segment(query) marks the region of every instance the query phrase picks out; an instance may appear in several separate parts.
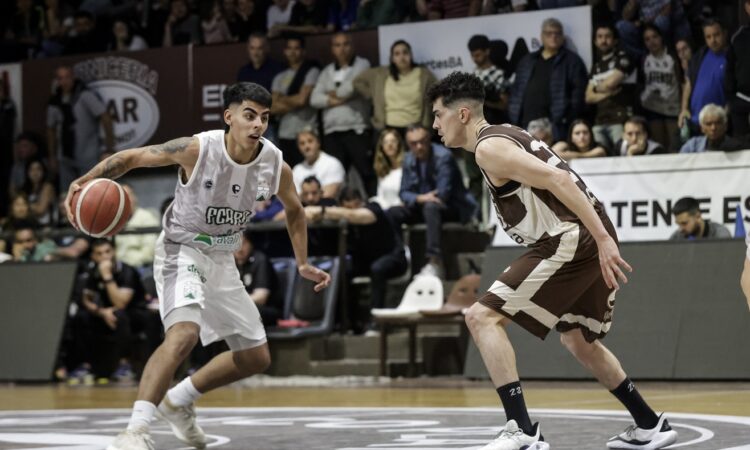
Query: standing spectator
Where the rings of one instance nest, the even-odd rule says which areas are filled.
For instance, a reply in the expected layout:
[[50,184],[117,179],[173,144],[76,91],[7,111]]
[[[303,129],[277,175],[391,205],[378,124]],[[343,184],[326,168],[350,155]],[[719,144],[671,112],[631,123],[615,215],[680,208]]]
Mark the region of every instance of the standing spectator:
[[334,61],[323,69],[311,94],[310,103],[315,108],[322,109],[324,137],[323,135],[323,146],[333,156],[339,159],[348,172],[353,166],[362,179],[369,195],[374,195],[376,188],[376,181],[372,168],[371,138],[369,133],[370,123],[370,104],[354,90],[352,83],[355,77],[370,67],[369,61],[354,54],[351,36],[345,33],[337,33],[332,36],[331,45]]
[[[201,26],[204,44],[218,44],[232,42],[238,39],[231,31],[227,20],[224,14],[222,3],[220,0],[214,0],[209,7],[204,6],[201,16]],[[243,42],[246,38],[246,35],[242,40]],[[243,0],[245,3],[249,0]]]
[[378,178],[377,194],[374,200],[385,210],[395,206],[401,206],[402,202],[400,198],[400,188],[403,171],[402,164],[406,150],[404,142],[397,130],[387,128],[381,131],[375,150],[374,165],[375,174]]
[[255,248],[250,238],[250,234],[246,230],[242,235],[242,243],[240,248],[234,252],[234,256],[241,280],[250,298],[258,308],[263,324],[267,327],[276,325],[278,320],[283,317],[283,300],[277,277],[269,258],[261,251]]
[[278,24],[269,30],[269,37],[274,37],[292,34],[301,34],[303,35],[320,33],[326,31],[328,20],[328,4],[323,0],[297,0],[293,6],[290,18],[288,24]]
[[552,149],[564,159],[568,161],[575,159],[582,158],[601,157],[607,155],[606,149],[594,140],[594,135],[592,130],[588,123],[582,119],[577,119],[571,125],[567,140],[555,143]]
[[41,46],[41,57],[53,57],[60,56],[64,50],[65,39],[73,25],[73,16],[75,11],[68,3],[63,0],[44,0],[44,9],[43,40]]
[[65,42],[64,54],[68,55],[77,54],[99,52],[105,51],[107,42],[106,36],[102,36],[97,32],[95,19],[93,14],[84,10],[78,10],[74,16],[73,29],[72,36]]
[[272,114],[279,118],[278,143],[283,153],[284,160],[292,167],[300,161],[300,156],[296,143],[297,135],[303,128],[309,128],[314,130],[318,128],[317,110],[309,105],[309,98],[320,73],[320,71],[314,62],[305,60],[305,45],[304,38],[300,36],[287,37],[284,53],[289,67],[275,76],[272,83]]
[[18,59],[29,59],[33,57],[37,51],[41,42],[43,34],[43,27],[45,16],[43,8],[39,6],[35,6],[33,0],[16,0],[16,11],[9,24],[6,30],[6,39],[15,43],[18,48]]
[[[117,251],[117,259],[131,266],[138,268],[150,265],[153,261],[156,241],[158,237],[158,233],[138,233],[136,234],[128,234],[118,235],[115,239]],[[132,214],[124,228],[124,230],[132,231],[141,228],[158,228],[161,224],[160,218],[154,211],[139,206],[137,195],[129,185],[123,184],[123,188],[127,193],[131,203],[131,208]]]
[[520,12],[525,11],[528,7],[528,0],[485,0],[482,5],[481,14],[484,15],[490,15],[507,13],[512,12]]
[[481,8],[482,0],[428,0],[428,20],[437,20],[455,18],[461,18],[475,16],[479,15]]
[[371,100],[373,104],[372,124],[378,132],[384,128],[389,127],[398,129],[403,135],[407,126],[416,123],[422,124],[425,128],[429,128],[432,122],[432,110],[425,102],[424,91],[436,81],[435,76],[427,68],[417,65],[414,61],[410,44],[403,40],[397,40],[390,47],[390,66],[382,66],[368,69],[357,76],[353,83],[355,89],[363,96]]
[[678,58],[667,51],[660,29],[653,25],[645,25],[643,33],[644,42],[649,54],[644,59],[641,66],[643,82],[643,89],[640,95],[641,104],[645,112],[653,139],[671,152],[676,151],[679,144],[677,120],[680,110],[681,83],[684,77]]
[[360,0],[357,13],[357,19],[356,26],[360,29],[375,28],[379,26],[401,22],[402,18],[402,9],[396,0]]
[[541,37],[542,48],[523,57],[517,67],[509,101],[509,115],[512,122],[526,129],[530,121],[544,117],[550,119],[553,125],[554,140],[564,139],[571,122],[582,115],[584,108],[584,99],[587,81],[586,69],[582,60],[578,55],[564,47],[563,25],[556,19],[550,18],[543,21]]
[[537,0],[537,2],[539,9],[552,9],[568,7],[583,5],[586,1],[578,0]]
[[51,226],[57,199],[56,191],[53,185],[50,181],[48,171],[42,162],[38,160],[33,160],[27,164],[26,171],[26,175],[22,190],[28,199],[32,215],[41,226]]
[[155,48],[162,46],[164,38],[164,29],[171,12],[170,4],[170,0],[155,0],[149,3],[149,8],[146,14],[148,19],[144,27],[145,36],[150,47]]
[[120,51],[137,51],[147,49],[148,45],[143,37],[137,34],[134,34],[131,26],[126,21],[117,19],[112,26],[112,40],[109,47],[109,50]]
[[164,27],[163,47],[168,47],[182,45],[192,44],[196,45],[202,43],[200,18],[196,15],[191,13],[188,8],[187,0],[171,0],[170,7],[170,13]]
[[356,25],[358,8],[360,1],[358,0],[332,0],[329,5],[327,31],[347,31],[357,26]]
[[680,153],[698,153],[708,151],[733,151],[745,149],[745,145],[739,140],[731,137],[727,135],[728,121],[726,110],[720,106],[713,104],[709,104],[704,106],[699,115],[699,120],[701,131],[701,135],[690,138],[680,149]]
[[710,103],[726,105],[726,98],[724,92],[724,76],[727,59],[725,32],[721,24],[712,18],[703,23],[703,31],[706,45],[702,48],[691,58],[683,90],[682,101],[682,106],[678,121],[678,125],[681,129],[689,119],[691,134],[696,134],[699,128],[698,115],[704,106]]
[[301,192],[303,181],[314,175],[321,185],[322,189],[322,196],[326,198],[335,198],[346,176],[344,168],[338,159],[321,150],[320,144],[320,140],[312,129],[304,129],[298,135],[297,140],[299,151],[303,158],[303,161],[293,167],[293,179],[299,193]]
[[403,172],[400,193],[404,205],[390,208],[388,212],[398,230],[403,224],[426,223],[426,255],[427,263],[422,270],[423,274],[439,275],[442,271],[441,230],[443,221],[458,221],[465,223],[471,220],[477,212],[477,202],[465,188],[461,174],[455,159],[445,147],[431,142],[429,130],[421,125],[414,125],[407,128],[406,141],[410,151],[405,156],[403,162]]
[[624,131],[622,139],[616,144],[612,152],[612,156],[633,156],[653,154],[663,154],[667,151],[658,143],[650,139],[646,120],[640,116],[632,116],[624,123]]
[[[3,215],[7,209],[10,191],[9,189],[10,185],[12,168],[14,163],[14,155],[15,151],[14,142],[16,119],[17,114],[15,104],[9,94],[9,87],[6,80],[0,78],[0,215]],[[13,153],[10,148],[14,149]]]
[[267,30],[266,21],[266,16],[257,4],[255,0],[237,0],[237,5],[235,19],[232,25],[232,32],[240,42],[244,42],[253,34],[265,34]]
[[[725,74],[725,89],[731,117],[733,136],[738,138],[750,136],[750,24],[745,23],[733,36],[727,55],[727,64]],[[750,17],[750,0],[743,0],[745,15]]]
[[240,68],[237,77],[237,81],[243,81],[256,83],[271,91],[273,80],[275,76],[284,70],[283,65],[277,61],[268,57],[270,50],[267,38],[264,34],[256,33],[251,33],[247,40],[247,49],[249,62]]
[[585,98],[587,103],[595,105],[596,112],[593,126],[594,140],[608,148],[612,148],[616,142],[621,139],[623,131],[623,122],[633,114],[633,99],[635,92],[636,71],[635,66],[625,52],[617,47],[617,40],[616,31],[612,25],[600,25],[596,27],[594,43],[598,54],[598,58],[592,67],[589,81],[586,90]]
[[680,199],[673,205],[672,212],[679,229],[673,232],[669,239],[672,240],[695,240],[708,239],[731,238],[730,232],[724,225],[701,218],[700,203],[695,199],[691,197],[685,197]]
[[693,48],[688,39],[681,39],[676,41],[675,46],[675,50],[677,54],[683,74],[687,74],[689,70],[689,64],[693,54]]
[[48,260],[55,250],[55,244],[51,241],[47,239],[40,241],[37,234],[37,229],[33,222],[21,221],[15,224],[12,245],[12,251],[13,261],[20,262],[39,262]]
[[75,78],[72,69],[68,66],[60,66],[55,72],[56,89],[49,101],[47,112],[47,129],[48,155],[51,172],[59,172],[59,191],[65,191],[70,183],[98,163],[101,150],[99,139],[100,126],[103,130],[105,137],[105,151],[114,152],[114,137],[112,120],[103,101],[97,92],[89,88],[81,81]]
[[618,21],[616,25],[626,51],[637,61],[644,55],[643,42],[641,38],[641,25],[652,24],[658,27],[663,35],[673,42],[691,37],[690,27],[683,8],[683,1],[679,0],[627,0],[622,10],[622,20]]
[[273,0],[273,4],[267,9],[267,19],[266,23],[269,35],[269,37],[277,37],[279,33],[277,32],[278,26],[288,24],[291,18],[293,8],[295,4],[295,0]]

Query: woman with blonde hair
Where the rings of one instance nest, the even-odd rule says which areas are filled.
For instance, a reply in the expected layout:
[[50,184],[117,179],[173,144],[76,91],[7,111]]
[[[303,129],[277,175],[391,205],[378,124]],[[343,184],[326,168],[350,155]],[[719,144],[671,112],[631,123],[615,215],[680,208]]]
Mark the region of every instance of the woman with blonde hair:
[[402,204],[401,200],[399,196],[402,174],[402,163],[406,149],[405,145],[400,133],[395,129],[391,128],[387,128],[380,132],[379,138],[376,146],[374,160],[374,170],[378,179],[377,194],[373,200],[380,204],[381,208],[385,210],[393,206],[398,206]]

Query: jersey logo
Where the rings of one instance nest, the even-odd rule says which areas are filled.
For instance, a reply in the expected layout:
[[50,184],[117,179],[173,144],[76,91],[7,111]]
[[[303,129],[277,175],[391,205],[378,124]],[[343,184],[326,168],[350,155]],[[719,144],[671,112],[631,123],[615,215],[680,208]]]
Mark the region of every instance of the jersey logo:
[[204,181],[204,188],[207,189],[211,189],[213,186],[213,181],[209,179],[208,179]]
[[241,188],[239,184],[233,184],[231,188],[233,194],[237,194],[240,192]]
[[207,207],[205,218],[208,225],[244,225],[250,218],[253,212],[249,211],[240,211],[227,207],[212,207]]
[[256,201],[264,201],[270,198],[271,194],[271,190],[269,186],[265,184],[262,184],[258,186],[256,196]]
[[193,238],[193,242],[202,243],[203,243],[207,245],[212,245],[212,238],[209,236],[205,234],[198,234]]

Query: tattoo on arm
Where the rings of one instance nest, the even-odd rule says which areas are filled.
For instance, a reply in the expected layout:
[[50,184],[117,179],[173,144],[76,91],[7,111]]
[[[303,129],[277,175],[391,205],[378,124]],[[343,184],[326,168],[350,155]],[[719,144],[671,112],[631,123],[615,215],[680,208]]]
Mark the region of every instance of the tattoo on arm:
[[193,139],[192,137],[184,137],[180,138],[174,139],[162,144],[158,145],[150,146],[149,151],[154,154],[163,153],[167,153],[172,154],[180,152],[184,152],[191,143],[192,143]]
[[96,168],[100,170],[95,170],[94,178],[99,178],[97,177],[114,179],[127,172],[127,166],[121,155],[115,154],[101,162]]

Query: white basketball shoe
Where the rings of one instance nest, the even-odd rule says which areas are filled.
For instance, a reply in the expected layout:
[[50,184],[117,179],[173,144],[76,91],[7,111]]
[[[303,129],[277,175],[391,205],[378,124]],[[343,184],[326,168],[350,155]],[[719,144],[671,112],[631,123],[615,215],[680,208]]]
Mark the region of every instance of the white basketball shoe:
[[147,428],[138,428],[136,429],[127,429],[120,433],[115,439],[107,448],[106,450],[155,450],[154,443]]
[[677,439],[677,432],[670,427],[668,422],[662,413],[657,424],[653,429],[645,429],[632,425],[626,428],[624,432],[612,437],[607,443],[607,448],[620,449],[639,449],[652,450],[661,449],[675,443]]
[[538,423],[534,425],[534,436],[526,435],[518,426],[515,420],[509,420],[494,440],[479,450],[519,450],[527,448],[542,440],[540,426]]
[[206,437],[204,432],[197,423],[194,403],[187,406],[175,406],[169,400],[167,395],[163,400],[159,405],[157,409],[157,416],[167,421],[176,437],[183,442],[198,449],[202,449],[206,448]]

